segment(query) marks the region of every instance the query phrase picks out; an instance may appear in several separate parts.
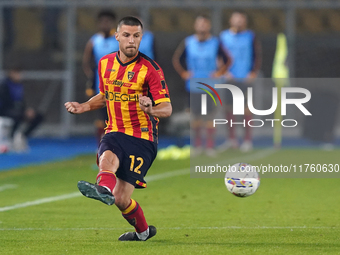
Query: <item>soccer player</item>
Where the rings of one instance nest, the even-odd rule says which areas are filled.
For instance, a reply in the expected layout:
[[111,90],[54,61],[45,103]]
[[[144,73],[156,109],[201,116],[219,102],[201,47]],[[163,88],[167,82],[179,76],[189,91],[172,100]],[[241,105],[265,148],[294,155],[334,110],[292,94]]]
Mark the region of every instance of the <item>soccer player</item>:
[[[223,45],[233,59],[232,65],[226,75],[227,79],[242,90],[245,96],[248,85],[251,86],[258,74],[261,64],[261,46],[254,32],[248,29],[247,28],[247,16],[244,12],[236,11],[232,13],[230,20],[230,28],[220,33],[220,39]],[[246,124],[244,141],[240,148],[241,151],[248,151],[252,149],[251,127]],[[226,149],[230,147],[237,148],[238,144],[236,137],[234,125],[229,127],[229,140],[221,146],[222,149]],[[227,109],[226,107],[228,121],[232,121],[235,122],[235,117],[232,112],[232,98],[231,93],[227,93]],[[252,117],[252,115],[245,103],[245,122],[247,123]]]
[[[202,136],[202,127],[206,129],[207,136],[206,149],[206,153],[210,156],[214,156],[214,130],[212,121],[207,119],[203,119],[200,113],[201,109],[200,103],[201,101],[201,90],[193,88],[190,89],[190,78],[215,78],[219,77],[225,73],[229,65],[229,58],[223,48],[218,38],[211,35],[211,21],[209,17],[205,15],[199,15],[196,19],[194,24],[195,34],[185,38],[185,39],[177,48],[173,56],[173,65],[175,69],[181,77],[186,83],[186,88],[188,95],[193,102],[191,102],[191,113],[194,117],[194,120],[192,124],[194,133],[194,141],[195,153],[199,154],[203,151]],[[223,63],[219,65],[218,63]]]
[[85,103],[71,102],[64,103],[69,113],[78,114],[102,108],[107,106],[108,119],[105,136],[103,137],[99,146],[97,159],[99,170],[95,184],[83,181],[78,182],[78,188],[84,196],[98,200],[108,205],[115,204],[122,213],[123,217],[135,228],[136,232],[127,232],[119,237],[119,241],[145,241],[156,234],[156,227],[147,224],[141,207],[131,196],[135,188],[146,188],[144,177],[156,156],[157,150],[157,127],[159,118],[170,117],[172,110],[169,95],[163,72],[159,65],[138,50],[142,37],[143,25],[137,18],[128,16],[120,20],[117,27],[116,38],[119,43],[119,51],[105,56],[100,59],[98,69],[100,84],[100,92]]
[[[114,13],[110,11],[104,10],[99,13],[97,18],[98,24],[99,32],[93,35],[87,43],[83,55],[83,60],[82,62],[83,70],[88,80],[86,84],[86,92],[87,96],[91,97],[95,94],[99,93],[99,87],[98,64],[100,59],[104,56],[108,54],[113,52],[118,51],[119,47],[115,35],[116,17]],[[95,122],[97,129],[96,135],[98,142],[98,144],[104,133],[105,122],[107,118],[106,110],[101,108],[99,118]]]

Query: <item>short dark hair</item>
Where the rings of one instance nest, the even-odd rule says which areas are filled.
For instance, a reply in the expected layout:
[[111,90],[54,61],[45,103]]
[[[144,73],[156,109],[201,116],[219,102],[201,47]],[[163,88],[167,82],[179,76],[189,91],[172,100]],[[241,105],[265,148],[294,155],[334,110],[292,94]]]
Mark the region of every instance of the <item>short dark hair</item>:
[[107,10],[103,10],[99,12],[97,16],[97,18],[98,20],[102,18],[102,17],[106,17],[112,19],[114,21],[116,21],[116,16],[114,12]]
[[209,15],[205,14],[199,14],[196,18],[196,19],[201,18],[211,21],[211,19]]
[[242,15],[246,17],[247,19],[248,16],[246,12],[242,10],[235,10],[231,13],[233,14],[237,13]]
[[141,27],[143,31],[143,25],[141,21],[137,18],[132,16],[127,16],[123,18],[118,22],[117,29],[118,30],[122,25],[133,26],[141,26]]

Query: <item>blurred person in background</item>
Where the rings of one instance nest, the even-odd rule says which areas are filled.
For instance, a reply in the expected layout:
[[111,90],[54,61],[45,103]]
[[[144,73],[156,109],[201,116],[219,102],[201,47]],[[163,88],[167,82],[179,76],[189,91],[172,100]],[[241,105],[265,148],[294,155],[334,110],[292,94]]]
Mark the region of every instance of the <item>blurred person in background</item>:
[[[215,138],[213,125],[212,121],[205,118],[205,116],[201,116],[201,106],[200,106],[202,90],[195,88],[190,88],[190,78],[217,78],[223,75],[227,70],[230,63],[230,59],[225,51],[224,51],[219,39],[211,34],[211,21],[209,17],[205,15],[199,15],[196,19],[194,24],[195,34],[187,37],[185,39],[177,48],[173,56],[173,66],[178,73],[185,82],[185,86],[191,107],[190,112],[194,119],[193,123],[191,124],[194,134],[194,154],[200,154],[203,150],[202,131],[206,130],[207,137],[205,146],[206,148],[205,152],[210,156],[214,156]],[[208,102],[208,109],[209,107],[209,100]]]
[[154,36],[152,32],[148,30],[146,30],[143,34],[143,38],[140,45],[140,52],[141,52],[149,57],[154,60],[155,60],[154,40]]
[[[257,77],[261,64],[261,46],[254,32],[247,28],[248,25],[247,16],[243,11],[234,11],[230,18],[230,28],[220,33],[220,39],[226,51],[228,52],[232,59],[232,64],[229,70],[225,75],[228,82],[239,87],[246,96],[247,87],[252,86],[256,77]],[[238,142],[235,131],[235,125],[229,125],[229,139],[219,147],[223,150],[230,148],[238,148]],[[252,149],[252,142],[251,127],[246,124],[244,140],[239,150],[246,152]],[[232,98],[231,91],[228,91],[226,103],[226,117],[229,122],[235,122],[237,118],[233,115]],[[245,99],[245,122],[247,123],[252,118],[252,114],[249,110]]]
[[[12,146],[15,151],[23,151],[28,150],[27,139],[41,122],[43,121],[43,115],[30,107],[26,107],[24,99],[24,86],[22,83],[22,78],[21,71],[19,67],[14,67],[9,70],[6,78],[0,85],[0,116],[8,117],[13,120],[12,130],[11,128],[10,136],[13,142]],[[20,127],[22,123],[26,123],[25,128],[21,131],[19,131]]]
[[[139,51],[144,54],[146,55],[153,60],[156,60],[155,48],[154,39],[154,35],[151,31],[144,28],[142,40],[140,44]],[[144,23],[142,19],[137,15],[136,17]]]
[[[86,93],[88,97],[90,97],[98,93],[99,93],[99,85],[98,64],[100,59],[104,56],[108,54],[119,50],[119,46],[115,37],[116,15],[112,11],[104,10],[99,13],[97,17],[98,27],[99,31],[91,37],[87,43],[83,54],[83,58],[82,62],[83,70],[88,80],[86,84]],[[107,120],[107,116],[106,109],[101,109],[100,111],[99,118],[95,121],[95,125],[97,129],[96,136],[98,143],[104,134],[105,121]]]

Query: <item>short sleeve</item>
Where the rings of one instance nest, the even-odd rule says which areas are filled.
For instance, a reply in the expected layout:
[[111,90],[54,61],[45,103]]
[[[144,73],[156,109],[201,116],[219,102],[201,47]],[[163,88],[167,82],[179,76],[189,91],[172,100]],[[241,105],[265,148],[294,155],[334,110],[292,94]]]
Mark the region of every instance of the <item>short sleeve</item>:
[[168,88],[164,77],[164,73],[160,67],[158,70],[151,68],[152,69],[148,75],[147,80],[149,87],[149,91],[155,104],[158,104],[162,102],[170,102],[170,98]]

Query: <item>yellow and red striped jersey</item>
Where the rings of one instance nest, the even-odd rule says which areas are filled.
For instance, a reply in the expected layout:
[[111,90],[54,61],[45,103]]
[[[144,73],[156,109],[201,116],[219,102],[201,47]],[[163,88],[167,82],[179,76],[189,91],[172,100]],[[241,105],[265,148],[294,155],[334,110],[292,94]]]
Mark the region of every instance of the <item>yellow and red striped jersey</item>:
[[119,52],[115,52],[102,57],[99,61],[98,70],[100,80],[99,88],[101,94],[105,95],[108,117],[106,129],[106,133],[113,132],[120,132],[135,137],[157,142],[158,128],[159,119],[151,116],[142,111],[139,105],[139,95],[141,94],[150,97],[154,105],[164,102],[170,102],[169,94],[162,70],[157,63],[145,55],[139,52],[133,59],[125,63],[122,62],[119,56]]

